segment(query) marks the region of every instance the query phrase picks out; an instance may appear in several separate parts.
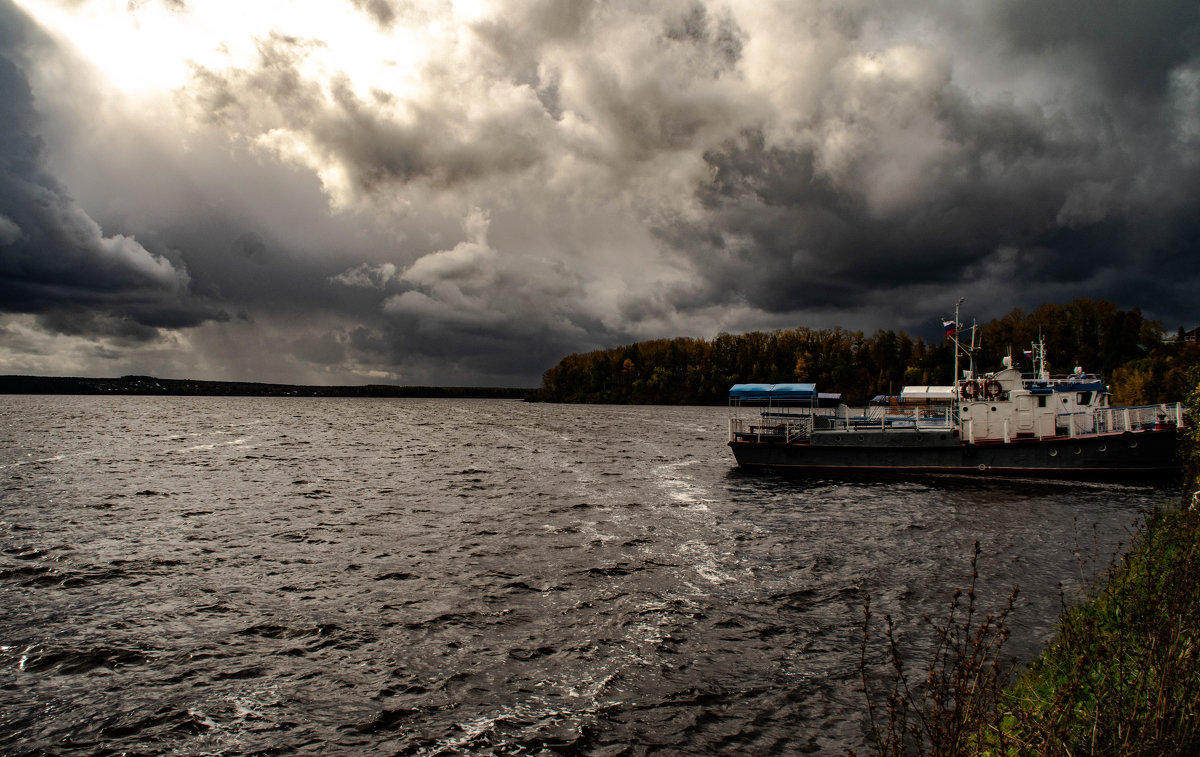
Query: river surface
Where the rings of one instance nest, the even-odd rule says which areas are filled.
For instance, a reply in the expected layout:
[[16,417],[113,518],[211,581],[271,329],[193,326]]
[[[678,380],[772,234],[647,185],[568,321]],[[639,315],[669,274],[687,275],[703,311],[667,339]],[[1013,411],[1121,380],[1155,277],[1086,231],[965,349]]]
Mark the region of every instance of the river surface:
[[[725,408],[571,406],[499,401],[11,396],[0,398],[0,754],[276,754],[843,754],[868,743],[859,662],[864,597],[869,593],[876,617],[891,612],[916,658],[929,647],[921,616],[944,617],[954,589],[968,585],[973,542],[980,541],[980,605],[998,612],[1014,583],[1021,587],[1007,653],[1026,661],[1051,637],[1062,590],[1073,597],[1131,537],[1140,510],[1178,495],[1151,487],[955,480],[849,481],[786,478],[738,471],[725,444]],[[872,670],[886,669],[884,651],[871,647]]]

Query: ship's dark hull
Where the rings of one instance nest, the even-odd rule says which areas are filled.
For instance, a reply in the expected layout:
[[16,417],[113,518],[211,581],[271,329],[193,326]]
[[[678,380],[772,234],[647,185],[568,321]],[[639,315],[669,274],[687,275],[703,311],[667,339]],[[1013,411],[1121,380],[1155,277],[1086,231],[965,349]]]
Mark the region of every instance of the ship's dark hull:
[[738,463],[743,467],[781,469],[819,473],[842,472],[946,473],[1087,478],[1170,475],[1180,469],[1178,433],[1173,428],[1071,438],[1026,439],[975,444],[961,442],[956,436],[925,434],[921,436],[891,432],[844,433],[835,435],[813,435],[810,441],[802,443],[742,438],[729,442]]

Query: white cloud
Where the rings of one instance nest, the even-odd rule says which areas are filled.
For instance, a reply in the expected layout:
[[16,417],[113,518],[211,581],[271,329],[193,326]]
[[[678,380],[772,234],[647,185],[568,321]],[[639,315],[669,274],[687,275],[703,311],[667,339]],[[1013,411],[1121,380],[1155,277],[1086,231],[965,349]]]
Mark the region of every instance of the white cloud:
[[21,238],[22,232],[20,226],[6,216],[0,214],[0,245],[10,245]]
[[384,263],[376,265],[370,265],[364,263],[330,278],[330,281],[342,284],[347,286],[380,289],[386,288],[387,284],[397,278],[397,267],[392,263]]
[[475,208],[464,222],[467,240],[456,245],[453,249],[435,252],[420,258],[400,275],[401,279],[436,290],[457,292],[461,297],[463,287],[478,288],[494,283],[499,255],[487,242],[488,217],[486,213]]

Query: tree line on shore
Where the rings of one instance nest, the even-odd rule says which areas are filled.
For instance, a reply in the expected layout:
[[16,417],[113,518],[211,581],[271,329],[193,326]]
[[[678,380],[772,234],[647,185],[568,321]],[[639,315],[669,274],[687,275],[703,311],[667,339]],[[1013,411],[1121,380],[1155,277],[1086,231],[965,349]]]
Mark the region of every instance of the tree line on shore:
[[[534,399],[555,402],[654,404],[724,404],[732,383],[815,383],[819,391],[840,392],[847,404],[861,404],[877,395],[897,394],[905,385],[943,385],[951,383],[955,353],[950,339],[929,342],[898,331],[880,329],[873,335],[841,328],[819,329],[799,327],[768,332],[723,333],[710,340],[684,337],[644,341],[611,349],[568,355],[546,372]],[[1029,313],[1019,309],[981,325],[977,367],[983,371],[999,370],[1003,356],[1011,353],[1023,371],[1030,367],[1022,352],[1041,336],[1053,373],[1069,373],[1077,366],[1106,376],[1116,403],[1143,404],[1180,400],[1196,382],[1191,373],[1200,365],[1200,350],[1195,343],[1165,342],[1162,322],[1145,319],[1138,308],[1123,310],[1106,301],[1078,299],[1064,305],[1046,304]]]

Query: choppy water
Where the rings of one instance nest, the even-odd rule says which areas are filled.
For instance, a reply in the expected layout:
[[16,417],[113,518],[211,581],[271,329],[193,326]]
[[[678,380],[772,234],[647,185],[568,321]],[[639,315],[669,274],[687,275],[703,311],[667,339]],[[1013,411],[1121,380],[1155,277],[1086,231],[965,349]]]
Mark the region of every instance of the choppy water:
[[944,611],[953,590],[968,581],[971,544],[983,543],[984,600],[997,610],[1014,582],[1022,587],[1011,651],[1025,659],[1050,636],[1062,582],[1072,591],[1087,577],[1074,551],[1108,557],[1129,535],[1138,510],[1175,495],[1141,487],[1016,483],[803,481],[738,472],[724,444],[725,409],[558,406],[499,401],[60,397],[4,397],[0,414],[0,752],[7,754],[583,754],[842,753],[865,742],[858,662],[863,593],[903,622]]

